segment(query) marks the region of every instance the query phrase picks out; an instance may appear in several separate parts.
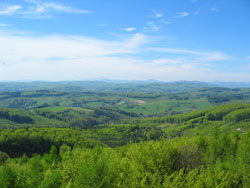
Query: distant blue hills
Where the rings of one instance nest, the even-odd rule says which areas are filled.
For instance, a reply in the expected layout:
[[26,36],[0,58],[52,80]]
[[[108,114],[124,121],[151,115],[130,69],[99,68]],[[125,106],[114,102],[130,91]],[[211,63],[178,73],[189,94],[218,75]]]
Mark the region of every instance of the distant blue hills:
[[19,91],[42,90],[56,90],[68,92],[79,92],[77,91],[86,92],[146,92],[166,92],[185,91],[200,88],[208,87],[208,88],[212,87],[233,88],[250,88],[250,82],[219,82],[221,81],[213,82],[187,81],[165,82],[154,80],[136,81],[118,80],[114,80],[102,79],[104,80],[88,81],[57,81],[59,82],[51,81],[4,81],[0,82],[0,92],[14,92]]

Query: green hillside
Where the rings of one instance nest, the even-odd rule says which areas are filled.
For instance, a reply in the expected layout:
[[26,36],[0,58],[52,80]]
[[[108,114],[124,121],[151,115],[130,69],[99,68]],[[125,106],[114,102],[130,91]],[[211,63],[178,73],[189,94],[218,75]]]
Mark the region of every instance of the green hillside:
[[[4,129],[0,129],[0,183],[6,187],[191,187],[238,187],[249,187],[250,183],[249,171],[250,167],[249,159],[250,147],[250,104],[227,104],[203,110],[168,116],[149,118],[136,118],[127,124],[106,124],[82,129],[76,128],[52,128]],[[27,124],[39,125],[38,120],[43,122],[63,118],[57,122],[63,122],[70,116],[75,117],[82,113],[90,114],[94,111],[79,108],[53,107],[47,107],[30,111],[1,109],[1,118],[6,125],[11,122],[19,126],[23,120]],[[35,113],[48,113],[46,118]],[[66,112],[66,116],[61,114],[60,118],[54,116]]]

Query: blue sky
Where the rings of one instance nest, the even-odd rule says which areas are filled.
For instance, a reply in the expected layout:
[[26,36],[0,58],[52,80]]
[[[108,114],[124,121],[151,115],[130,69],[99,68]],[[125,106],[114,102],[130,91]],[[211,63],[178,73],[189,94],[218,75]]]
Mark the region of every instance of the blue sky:
[[49,80],[53,81],[64,80],[93,80],[102,79],[125,80],[147,80],[151,79],[165,81],[191,80],[208,81],[250,81],[250,0],[244,0],[146,0],[62,0],[58,1],[42,0],[0,0],[0,80]]

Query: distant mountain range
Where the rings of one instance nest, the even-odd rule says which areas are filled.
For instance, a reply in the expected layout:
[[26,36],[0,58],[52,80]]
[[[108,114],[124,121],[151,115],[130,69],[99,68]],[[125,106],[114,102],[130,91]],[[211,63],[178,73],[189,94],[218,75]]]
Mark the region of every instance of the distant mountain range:
[[30,81],[0,82],[0,92],[8,92],[36,90],[58,90],[67,92],[68,91],[77,91],[110,92],[155,92],[167,92],[186,91],[192,89],[202,88],[207,87],[212,87],[235,88],[250,88],[250,82],[211,82],[189,81],[165,82],[157,81],[153,80],[139,81],[113,80],[101,80],[99,81],[61,81],[57,82],[41,81]]

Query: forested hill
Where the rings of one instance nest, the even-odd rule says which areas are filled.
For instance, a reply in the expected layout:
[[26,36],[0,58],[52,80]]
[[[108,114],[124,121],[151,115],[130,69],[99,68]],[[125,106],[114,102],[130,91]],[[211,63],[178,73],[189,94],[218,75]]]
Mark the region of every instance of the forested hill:
[[[249,187],[250,183],[249,173],[250,167],[249,161],[250,155],[250,104],[228,104],[197,111],[169,116],[149,118],[134,118],[129,122],[121,124],[107,124],[81,127],[85,129],[78,129],[76,124],[70,128],[51,128],[57,125],[55,123],[47,124],[48,128],[33,128],[19,129],[25,125],[31,125],[39,127],[48,119],[60,119],[49,115],[37,115],[42,112],[28,112],[21,110],[1,109],[1,121],[6,120],[5,125],[11,122],[15,122],[15,129],[0,129],[0,182],[2,187],[74,187],[160,187],[192,187],[213,187],[238,188]],[[67,123],[63,119],[59,121]]]
[[165,130],[166,135],[172,137],[188,135],[206,134],[215,130],[216,129],[220,129],[228,133],[232,131],[247,132],[250,128],[250,104],[228,104],[224,105],[213,107],[203,110],[190,112],[188,113],[169,116],[163,117],[147,118],[138,120],[136,120],[136,124],[145,125],[153,125],[158,126]]
[[17,128],[42,127],[69,127],[90,128],[100,125],[104,126],[110,124],[131,124],[153,126],[159,125],[162,129],[166,130],[166,133],[172,136],[179,136],[184,132],[188,131],[193,134],[200,129],[209,130],[213,129],[215,126],[220,126],[224,128],[242,128],[248,130],[250,115],[250,104],[227,104],[213,107],[202,110],[192,111],[187,113],[167,116],[148,118],[140,118],[138,114],[106,108],[101,108],[92,110],[90,109],[71,107],[53,107],[37,108],[30,110],[0,108],[0,128],[12,128],[19,129]]
[[192,89],[207,87],[214,87],[237,88],[250,88],[250,83],[239,83],[217,82],[210,82],[212,83],[193,81],[166,82],[152,81],[72,81],[50,82],[39,81],[27,82],[23,82],[0,82],[0,92],[6,92],[13,91],[11,92],[20,91],[43,90],[49,90],[68,91],[72,92],[73,91],[78,91],[107,92],[122,92],[126,93],[145,92],[171,92],[188,91]]

